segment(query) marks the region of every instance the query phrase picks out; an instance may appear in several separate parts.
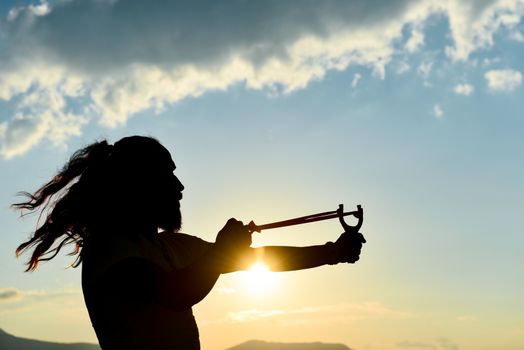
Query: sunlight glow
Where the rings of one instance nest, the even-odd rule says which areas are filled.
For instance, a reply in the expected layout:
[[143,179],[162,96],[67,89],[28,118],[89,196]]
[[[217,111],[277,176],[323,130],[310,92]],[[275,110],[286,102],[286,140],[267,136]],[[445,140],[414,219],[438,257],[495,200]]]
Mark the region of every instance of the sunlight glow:
[[243,283],[250,293],[257,294],[265,294],[269,292],[274,288],[276,279],[276,275],[273,271],[272,273],[265,264],[259,262],[255,264],[247,271],[243,275]]

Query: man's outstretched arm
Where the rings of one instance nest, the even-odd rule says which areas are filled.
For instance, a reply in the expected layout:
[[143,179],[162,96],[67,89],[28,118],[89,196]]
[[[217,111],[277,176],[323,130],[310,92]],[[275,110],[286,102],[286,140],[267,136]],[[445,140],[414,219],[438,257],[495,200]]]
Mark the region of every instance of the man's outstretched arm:
[[332,265],[340,263],[354,263],[358,261],[362,246],[365,240],[362,234],[358,233],[343,233],[336,242],[329,242],[323,245],[302,247],[284,246],[268,246],[256,248],[252,248],[226,265],[223,272],[231,272],[248,269],[257,262],[262,262],[272,271],[292,271],[312,268],[328,264]]
[[103,275],[101,283],[105,286],[105,291],[113,296],[114,300],[119,300],[126,303],[147,303],[153,301],[160,303],[178,310],[183,310],[189,308],[203,299],[212,289],[220,274],[247,269],[257,262],[263,262],[273,271],[291,271],[311,268],[327,264],[348,263],[353,263],[358,260],[364,238],[360,233],[343,233],[335,243],[329,242],[323,245],[304,247],[272,246],[256,248],[249,248],[251,241],[250,234],[246,230],[241,222],[231,219],[219,233],[216,241],[205,254],[188,266],[180,270],[166,271],[155,264],[142,258],[133,258],[127,259],[114,266]]

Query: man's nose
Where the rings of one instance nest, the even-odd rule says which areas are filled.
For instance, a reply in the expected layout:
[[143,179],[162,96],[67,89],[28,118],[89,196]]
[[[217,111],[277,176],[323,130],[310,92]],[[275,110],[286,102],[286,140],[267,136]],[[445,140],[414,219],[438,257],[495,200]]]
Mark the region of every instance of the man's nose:
[[181,182],[178,178],[178,177],[175,176],[176,183],[177,187],[178,188],[181,193],[184,189],[185,188]]

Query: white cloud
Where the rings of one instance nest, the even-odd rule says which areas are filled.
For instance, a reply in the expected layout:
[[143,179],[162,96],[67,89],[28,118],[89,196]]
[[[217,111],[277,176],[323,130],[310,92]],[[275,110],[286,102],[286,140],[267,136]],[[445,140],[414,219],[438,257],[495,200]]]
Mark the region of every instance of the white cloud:
[[[424,46],[424,22],[433,15],[444,15],[449,19],[452,45],[445,50],[454,61],[467,60],[472,51],[492,47],[495,33],[503,27],[513,34],[524,13],[524,0],[448,1],[426,0],[422,1],[404,0],[377,2],[362,1],[342,2],[303,2],[299,9],[291,2],[214,1],[202,8],[196,3],[183,4],[165,0],[157,7],[141,0],[122,0],[102,1],[73,0],[39,4],[12,9],[7,17],[0,21],[0,98],[16,106],[11,120],[3,122],[0,151],[4,158],[22,154],[43,141],[61,146],[71,136],[79,135],[84,125],[93,120],[106,127],[117,127],[125,124],[130,116],[148,109],[161,111],[169,105],[189,97],[198,97],[210,90],[225,90],[234,84],[243,84],[249,89],[264,90],[286,94],[307,87],[310,82],[323,79],[328,71],[344,70],[352,64],[369,68],[376,77],[384,80],[387,66],[399,49],[403,53],[420,51]],[[425,79],[431,74],[432,62],[424,62],[417,71]],[[400,74],[406,72],[409,67],[407,63],[396,70]],[[411,28],[409,39],[403,39],[404,28]],[[398,40],[406,40],[398,49]]]
[[42,139],[46,138],[52,142],[55,146],[63,146],[68,138],[72,136],[77,136],[81,134],[81,127],[89,121],[87,117],[65,111],[65,102],[63,93],[52,89],[40,89],[31,92],[22,97],[19,103],[19,111],[9,122],[4,123],[0,137],[1,142],[0,150],[0,154],[7,159],[24,153],[39,143]]
[[436,118],[440,118],[443,117],[444,113],[440,104],[435,104],[433,107],[433,113]]
[[80,291],[76,289],[47,290],[20,290],[16,288],[0,288],[0,302],[7,302],[9,303],[25,301],[45,301],[51,299],[65,297],[82,295]]
[[0,152],[4,157],[8,159],[14,156],[22,154],[40,142],[49,130],[49,119],[44,117],[34,117],[18,114],[6,125],[4,135],[2,138],[2,147],[0,148]]
[[287,325],[303,323],[316,323],[320,322],[324,323],[344,321],[352,321],[364,319],[383,319],[404,320],[412,317],[411,313],[392,309],[385,306],[381,302],[371,301],[370,302],[330,305],[310,307],[305,307],[297,309],[272,309],[268,310],[250,309],[233,312],[228,313],[224,321],[229,322],[251,322],[266,319],[275,319],[282,323]]
[[474,91],[474,86],[470,84],[466,83],[462,83],[464,84],[458,84],[454,87],[453,91],[457,94],[466,96],[470,96]]
[[482,65],[485,67],[501,62],[501,58],[499,57],[496,57],[492,58],[484,58],[482,62]]
[[457,316],[456,319],[458,321],[464,322],[467,321],[476,321],[477,319],[477,317],[472,315],[459,315],[461,316]]
[[5,136],[6,131],[7,127],[7,123],[6,122],[2,122],[1,124],[0,122],[0,139],[4,138]]
[[518,21],[524,14],[524,8],[522,0],[505,1],[501,0],[499,1],[448,1],[442,2],[448,15],[453,46],[447,46],[446,51],[447,55],[455,61],[464,61],[468,59],[470,54],[476,50],[493,46],[495,33],[502,28],[510,29],[514,28]]
[[396,69],[396,73],[400,75],[405,73],[409,71],[411,69],[410,65],[406,62],[404,61],[402,61],[398,63]]
[[401,348],[420,350],[426,349],[433,350],[458,350],[459,348],[457,344],[450,340],[445,338],[439,338],[432,342],[423,341],[413,341],[407,340],[401,341],[396,343],[397,346]]
[[512,31],[510,35],[510,38],[514,40],[522,43],[523,41],[524,43],[524,36],[521,32],[517,31]]
[[285,314],[286,312],[282,310],[265,310],[250,309],[234,312],[230,312],[227,317],[230,321],[235,322],[246,322],[259,320],[259,319],[271,317]]
[[508,69],[503,69],[501,70],[491,70],[485,73],[484,76],[488,84],[488,88],[493,92],[510,92],[518,88],[522,83],[522,73],[519,71]]
[[356,88],[359,82],[362,77],[361,74],[357,73],[355,73],[352,80],[351,84],[352,88]]
[[424,34],[420,28],[416,28],[412,30],[411,35],[407,42],[405,46],[408,52],[413,53],[419,50],[424,44]]
[[424,61],[418,66],[417,71],[417,72],[422,78],[427,79],[431,73],[433,66],[434,63],[431,61]]
[[15,21],[18,16],[20,12],[25,12],[32,16],[44,16],[50,12],[50,7],[48,1],[42,1],[37,4],[30,4],[26,7],[14,8],[10,9],[8,13],[7,19],[10,21]]

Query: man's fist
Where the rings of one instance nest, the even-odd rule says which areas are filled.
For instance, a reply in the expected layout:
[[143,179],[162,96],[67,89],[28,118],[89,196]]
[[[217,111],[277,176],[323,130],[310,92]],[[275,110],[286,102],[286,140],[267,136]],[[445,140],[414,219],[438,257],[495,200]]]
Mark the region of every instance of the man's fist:
[[340,236],[334,244],[335,245],[338,257],[338,262],[349,263],[354,263],[359,260],[359,256],[361,252],[362,244],[367,242],[361,233],[357,232],[345,232]]
[[252,243],[251,234],[248,229],[244,226],[242,222],[232,218],[228,220],[225,226],[221,229],[217,235],[215,245],[224,253],[234,255],[241,253],[250,247],[251,243]]

